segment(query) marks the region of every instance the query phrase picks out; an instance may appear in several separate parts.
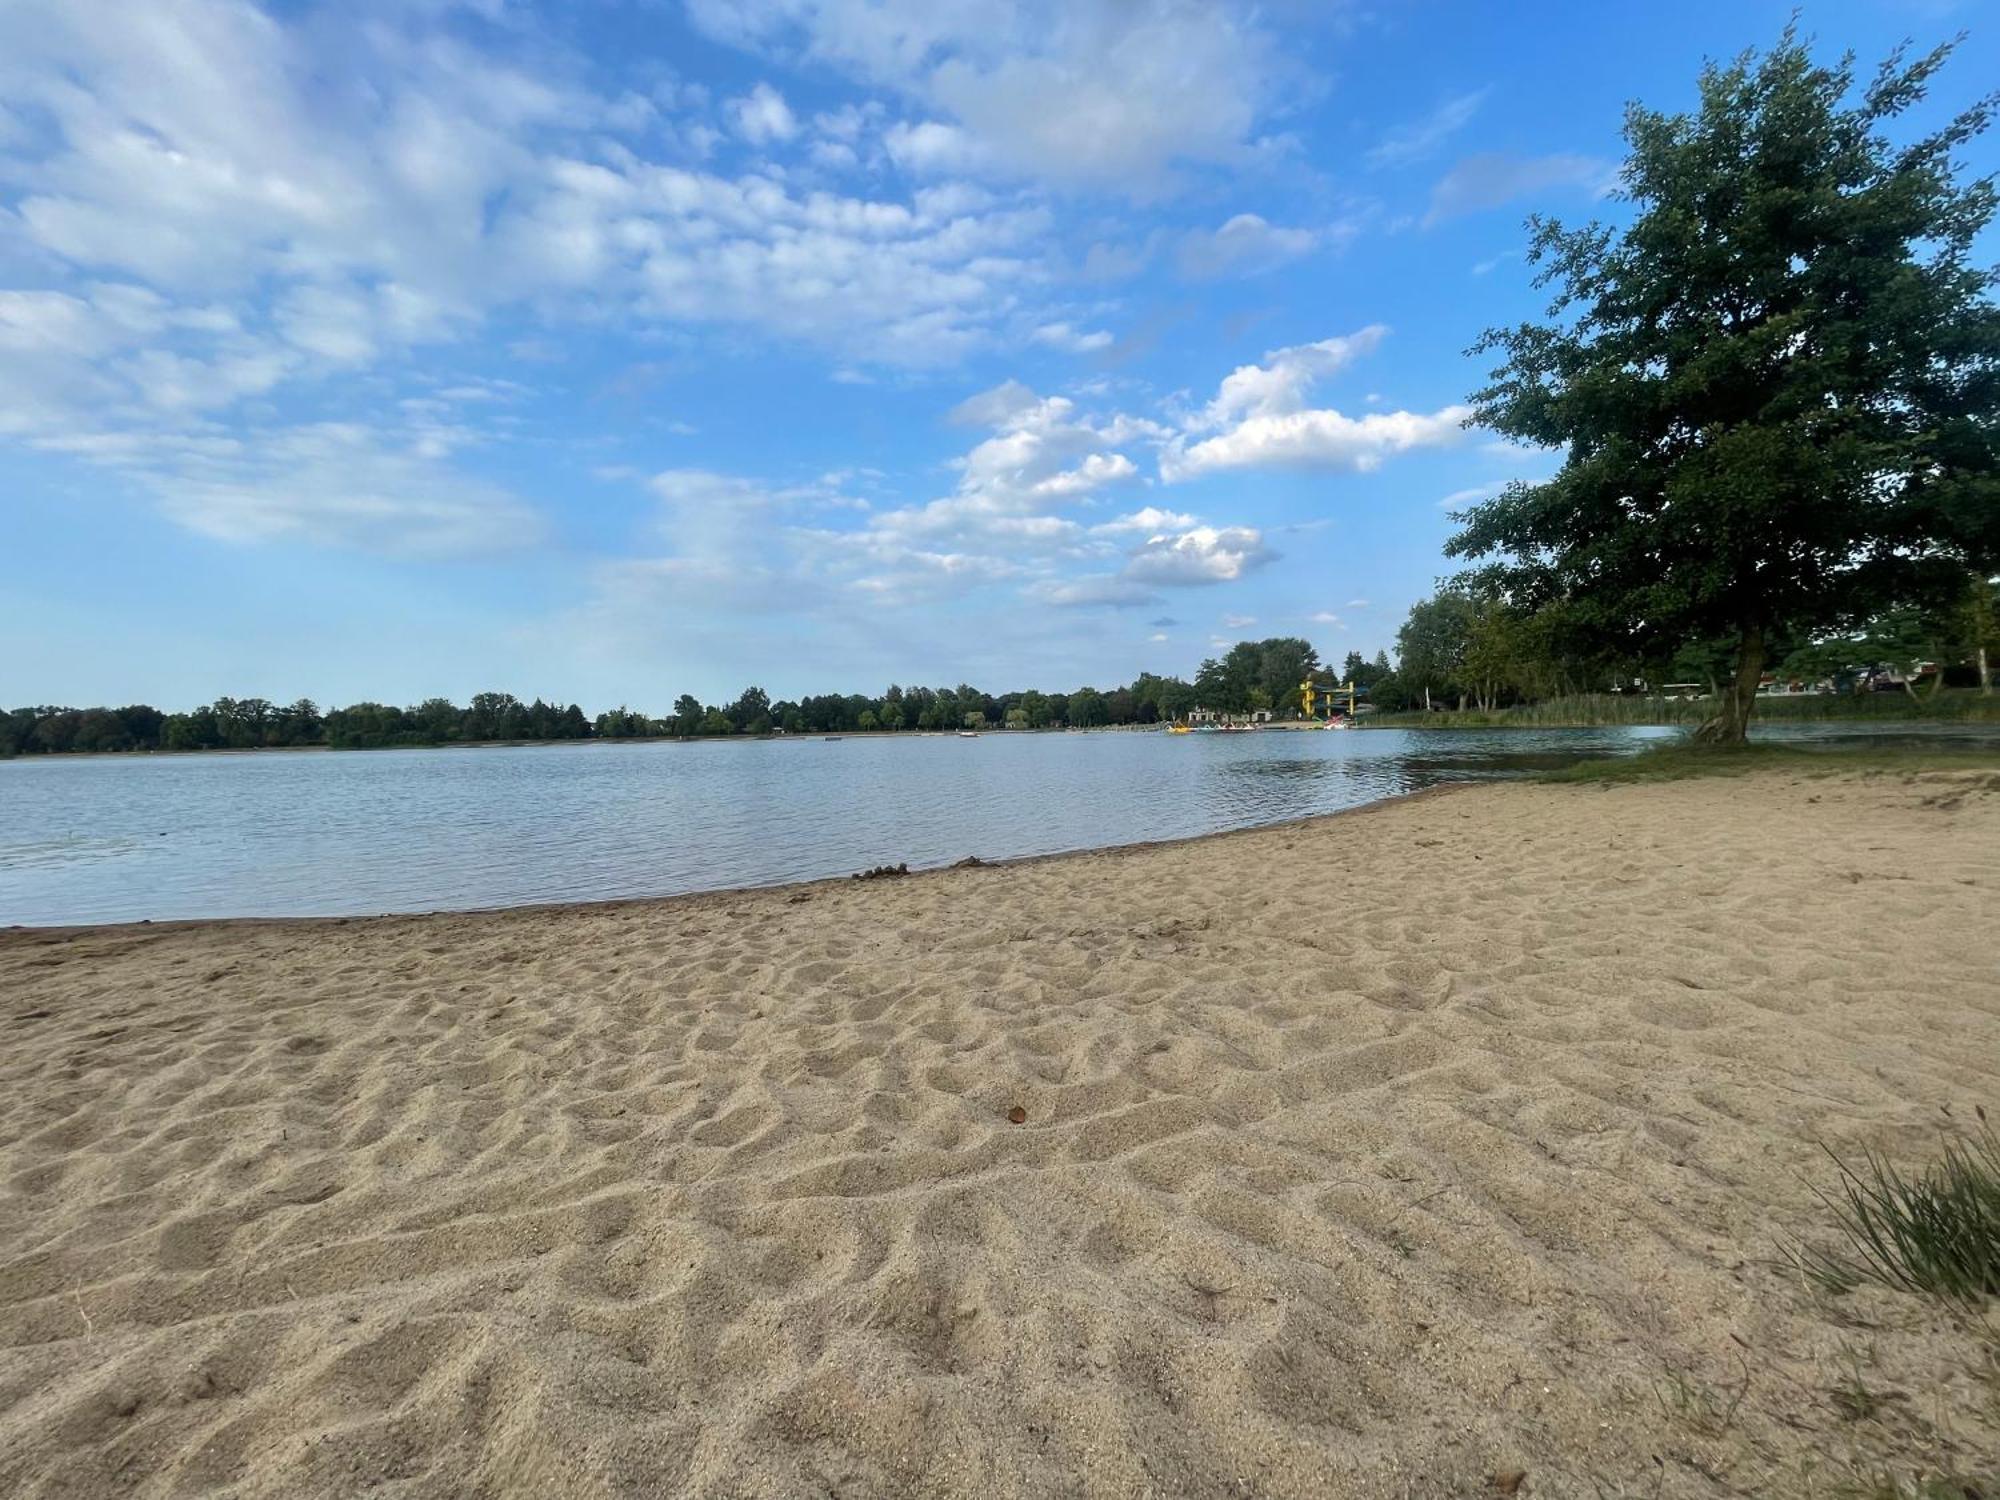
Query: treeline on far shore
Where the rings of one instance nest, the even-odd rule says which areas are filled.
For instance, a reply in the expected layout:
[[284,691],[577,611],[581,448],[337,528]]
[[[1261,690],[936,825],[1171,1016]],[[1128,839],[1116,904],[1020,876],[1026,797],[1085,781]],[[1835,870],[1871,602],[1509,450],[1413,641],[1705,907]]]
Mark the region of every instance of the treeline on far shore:
[[[1509,610],[1458,588],[1415,603],[1398,635],[1398,662],[1350,651],[1337,667],[1297,636],[1240,642],[1200,666],[1192,681],[1147,673],[1116,689],[990,694],[966,684],[940,688],[890,686],[880,695],[829,693],[776,701],[757,686],[718,706],[682,693],[668,714],[656,716],[621,705],[590,717],[578,707],[494,692],[476,694],[466,707],[438,697],[405,708],[370,701],[323,710],[309,698],[282,705],[260,698],[223,698],[185,713],[169,713],[145,704],[113,708],[30,707],[0,713],[0,758],[45,754],[294,748],[363,749],[485,743],[884,732],[1141,726],[1183,720],[1193,709],[1300,717],[1302,683],[1352,683],[1375,723],[1545,726],[1699,722],[1711,714],[1723,665],[1719,648],[1697,643],[1661,659],[1609,653],[1571,654]],[[1984,636],[1970,644],[1916,630],[1899,616],[1851,636],[1793,643],[1780,658],[1779,684],[1815,680],[1834,691],[1761,698],[1758,713],[1775,718],[1995,720],[2000,706],[1985,670]],[[1335,705],[1319,696],[1318,714]]]
[[222,698],[187,712],[169,713],[143,703],[115,708],[28,707],[0,713],[0,757],[37,754],[270,749],[314,747],[369,748],[510,740],[570,740],[591,738],[594,727],[578,706],[521,701],[506,693],[477,694],[468,708],[437,698],[407,709],[367,702],[322,711],[311,698],[280,705],[261,698]]
[[[369,701],[323,710],[310,698],[281,705],[262,698],[222,698],[189,712],[169,713],[145,704],[118,708],[28,707],[0,714],[0,756],[68,753],[227,750],[308,747],[359,749],[498,742],[896,731],[936,731],[975,728],[1036,729],[1150,724],[1182,718],[1198,704],[1229,712],[1295,707],[1301,681],[1331,676],[1309,641],[1288,637],[1236,644],[1221,658],[1205,662],[1193,682],[1144,672],[1130,684],[1109,690],[985,692],[968,684],[939,688],[890,686],[879,695],[829,693],[778,701],[755,685],[719,706],[682,693],[668,714],[655,716],[623,705],[587,717],[578,705],[521,700],[508,693],[480,693],[465,707],[439,697],[406,708]],[[1390,672],[1385,656],[1370,664],[1351,652],[1343,670],[1349,678],[1380,679]]]

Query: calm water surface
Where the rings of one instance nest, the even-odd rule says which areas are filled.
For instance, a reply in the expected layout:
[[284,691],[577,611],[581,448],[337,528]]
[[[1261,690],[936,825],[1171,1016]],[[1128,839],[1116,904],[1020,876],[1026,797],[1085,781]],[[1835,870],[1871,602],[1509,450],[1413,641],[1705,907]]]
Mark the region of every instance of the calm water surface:
[[[879,864],[943,865],[971,854],[994,859],[1201,834],[1330,812],[1446,782],[1516,776],[1588,755],[1628,754],[1677,730],[1616,728],[1591,730],[1389,730],[1174,736],[1134,732],[630,745],[587,744],[495,749],[25,759],[0,765],[0,925],[433,910],[644,896],[840,875]],[[1831,743],[1878,731],[1785,727],[1783,736]]]

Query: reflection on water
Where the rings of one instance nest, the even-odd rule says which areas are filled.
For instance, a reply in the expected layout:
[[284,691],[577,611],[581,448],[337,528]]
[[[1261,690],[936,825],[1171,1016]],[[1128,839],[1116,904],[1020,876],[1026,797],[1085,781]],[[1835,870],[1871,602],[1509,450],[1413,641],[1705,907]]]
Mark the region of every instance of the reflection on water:
[[[807,739],[746,743],[564,745],[511,749],[35,759],[0,764],[0,923],[42,924],[236,915],[349,914],[618,898],[826,877],[886,863],[945,864],[971,854],[993,859],[1186,836],[1331,812],[1446,782],[1518,776],[1588,756],[1630,754],[1674,730],[1621,727],[1590,730],[1389,730],[1173,736],[1156,733]],[[1827,743],[1908,739],[1911,731],[1787,726],[1769,737]]]

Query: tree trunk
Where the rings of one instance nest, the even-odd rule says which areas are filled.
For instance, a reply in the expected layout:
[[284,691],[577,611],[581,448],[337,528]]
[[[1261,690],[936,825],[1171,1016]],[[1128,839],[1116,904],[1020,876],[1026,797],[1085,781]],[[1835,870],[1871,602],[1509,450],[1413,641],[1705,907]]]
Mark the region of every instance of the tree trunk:
[[1725,746],[1742,745],[1746,740],[1748,727],[1761,677],[1765,651],[1765,639],[1762,625],[1752,623],[1742,631],[1737,667],[1733,679],[1719,700],[1717,712],[1697,727],[1692,737],[1694,743]]
[[1993,682],[1987,649],[1983,644],[1978,647],[1977,662],[1982,694],[1990,697],[1993,692]]

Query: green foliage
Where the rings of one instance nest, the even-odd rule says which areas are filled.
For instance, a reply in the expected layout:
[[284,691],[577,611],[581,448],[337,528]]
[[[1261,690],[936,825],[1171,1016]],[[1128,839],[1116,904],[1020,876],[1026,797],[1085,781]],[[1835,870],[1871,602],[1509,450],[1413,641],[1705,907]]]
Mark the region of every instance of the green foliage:
[[1477,608],[1470,594],[1462,589],[1444,589],[1434,597],[1414,604],[1397,637],[1398,675],[1412,692],[1446,695],[1456,690],[1464,674]]
[[1728,639],[1738,660],[1714,733],[1739,739],[1771,636],[1836,630],[1899,605],[1932,603],[1954,593],[1967,570],[2000,561],[2000,483],[1994,476],[2000,381],[2000,314],[1988,298],[1995,272],[1972,263],[1974,242],[1995,212],[1991,181],[1957,182],[1952,153],[1987,127],[1993,101],[1982,101],[1930,136],[1894,146],[1880,129],[1922,99],[1949,48],[1912,62],[1894,55],[1855,101],[1851,66],[1818,67],[1790,30],[1770,53],[1705,70],[1694,116],[1628,110],[1623,190],[1638,212],[1625,232],[1532,220],[1531,257],[1562,321],[1491,331],[1477,347],[1505,356],[1490,385],[1474,396],[1477,422],[1522,442],[1564,450],[1563,468],[1546,483],[1520,483],[1464,514],[1450,554],[1490,559],[1482,586],[1527,614],[1557,608],[1567,626],[1613,652],[1641,658],[1691,640]]
[[[1700,725],[1711,716],[1714,706],[1709,700],[1637,695],[1587,694],[1567,695],[1494,709],[1428,713],[1409,709],[1379,691],[1376,699],[1385,709],[1361,720],[1366,727],[1538,728],[1597,727],[1620,725]],[[1902,693],[1869,692],[1767,697],[1759,701],[1758,714],[1763,720],[1785,723],[2000,723],[2000,699],[1964,689],[1911,697]]]
[[1204,661],[1196,676],[1192,701],[1178,705],[1179,712],[1160,716],[1175,719],[1196,703],[1207,708],[1230,713],[1242,713],[1257,709],[1289,711],[1298,704],[1301,683],[1324,672],[1314,646],[1303,638],[1279,637],[1255,642],[1238,642],[1221,658]]
[[1065,718],[1070,726],[1080,728],[1095,727],[1109,723],[1109,709],[1105,697],[1093,688],[1085,687],[1068,696]]
[[1981,1108],[1979,1133],[1966,1139],[1946,1139],[1940,1159],[1915,1177],[1905,1177],[1885,1156],[1865,1147],[1856,1165],[1826,1147],[1840,1177],[1834,1192],[1820,1195],[1833,1213],[1843,1244],[1835,1248],[1797,1247],[1794,1257],[1803,1273],[1824,1290],[1839,1293],[1865,1281],[1955,1302],[1976,1303],[2000,1293],[2000,1143]]

